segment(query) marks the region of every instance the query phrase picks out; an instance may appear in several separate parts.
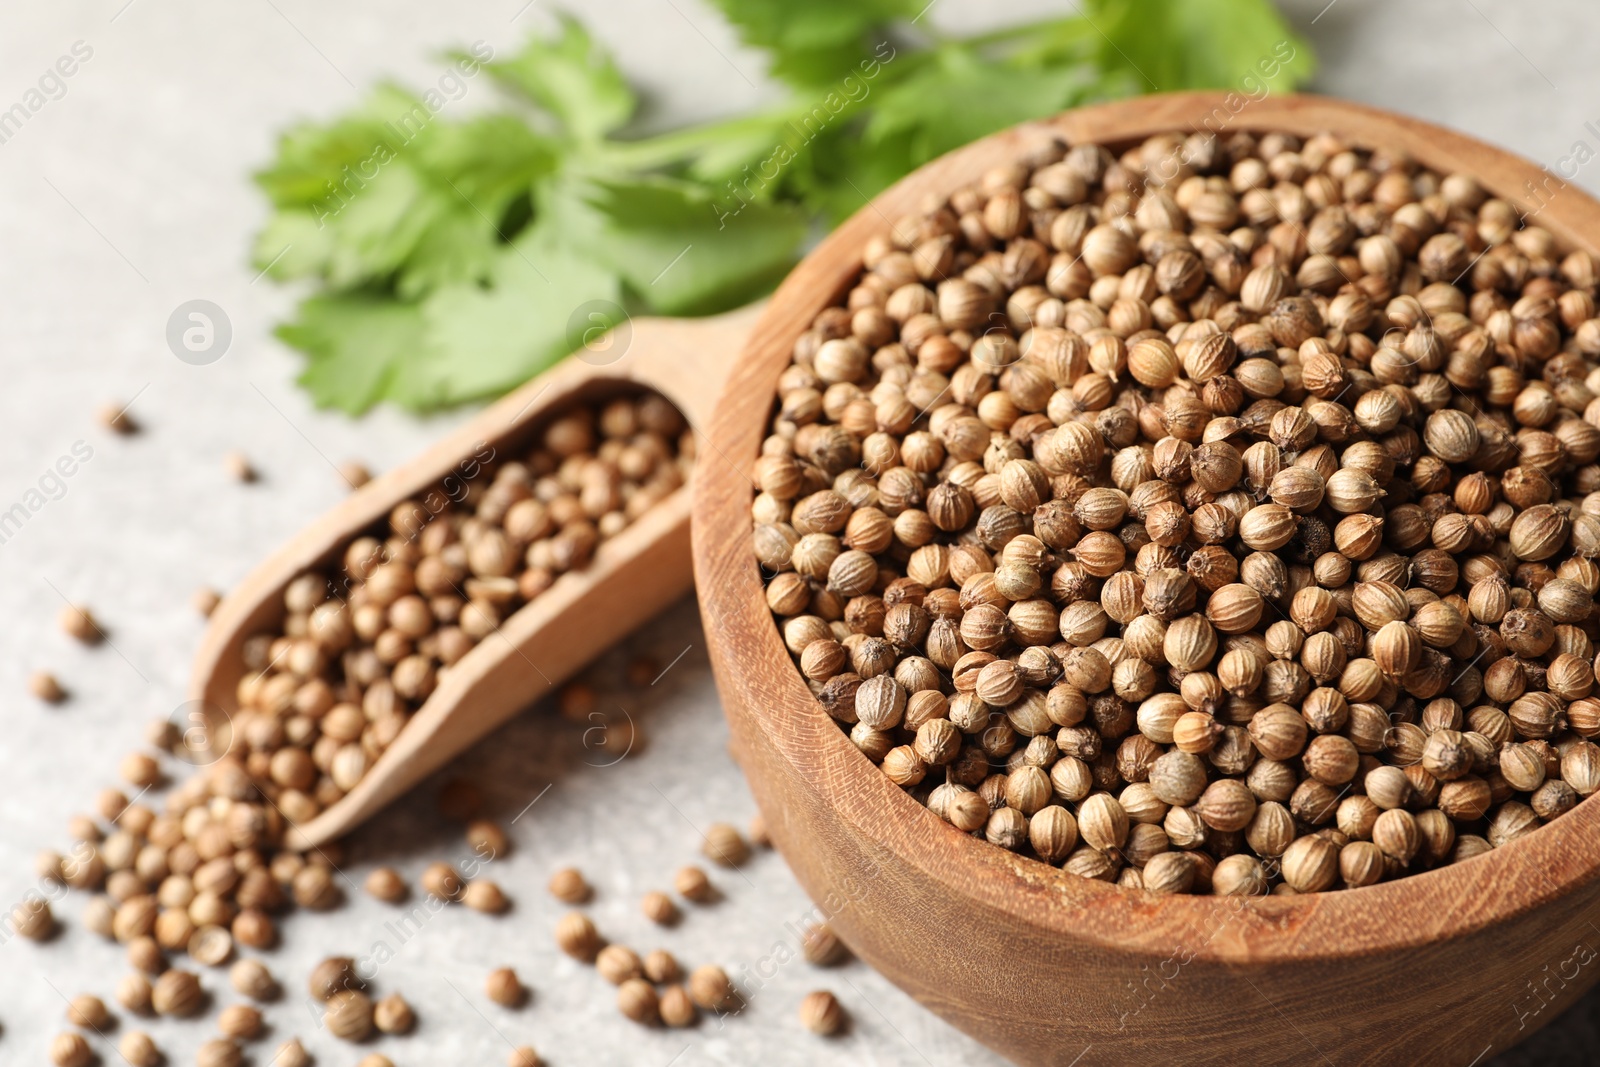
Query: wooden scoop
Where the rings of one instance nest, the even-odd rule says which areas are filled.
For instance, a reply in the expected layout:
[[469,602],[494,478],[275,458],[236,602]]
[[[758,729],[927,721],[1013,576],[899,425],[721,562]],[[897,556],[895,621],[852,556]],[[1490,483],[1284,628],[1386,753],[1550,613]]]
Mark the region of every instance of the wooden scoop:
[[[459,465],[490,445],[500,457],[515,457],[531,445],[531,428],[571,405],[645,386],[672,401],[693,428],[704,426],[762,305],[756,304],[717,317],[687,320],[638,317],[498,402],[415,458],[364,486],[305,528],[234,588],[215,610],[195,661],[189,694],[222,738],[243,670],[243,641],[282,622],[285,586],[308,569],[336,566],[346,545],[384,519],[397,504],[436,490],[447,476],[463,477]],[[306,849],[345,834],[478,739],[563,682],[593,658],[690,589],[692,582],[689,541],[690,489],[686,485],[598,548],[588,567],[561,575],[549,589],[516,612],[447,671],[396,739],[347,795],[306,824],[291,826],[285,840],[290,848]]]

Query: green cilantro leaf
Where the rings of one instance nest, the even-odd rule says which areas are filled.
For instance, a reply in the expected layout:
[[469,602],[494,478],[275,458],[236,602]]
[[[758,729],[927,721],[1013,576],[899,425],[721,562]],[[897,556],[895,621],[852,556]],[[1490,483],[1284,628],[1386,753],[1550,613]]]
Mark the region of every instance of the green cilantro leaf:
[[591,249],[595,257],[622,277],[638,300],[652,311],[671,315],[704,314],[736,307],[769,287],[791,265],[808,226],[804,215],[792,205],[747,201],[728,191],[718,198],[702,185],[671,178],[592,177],[573,182],[558,213],[573,245]]
[[914,167],[975,138],[1086,100],[1158,88],[1231,87],[1247,94],[1292,89],[1312,73],[1314,57],[1267,0],[1084,0],[1081,13],[962,38],[943,35],[922,21],[926,0],[714,0],[746,43],[769,53],[772,73],[798,88],[787,100],[752,114],[632,141],[616,137],[637,110],[637,98],[607,53],[570,16],[510,57],[485,63],[478,50],[453,56],[465,79],[481,71],[530,105],[521,112],[449,114],[446,96],[381,84],[351,112],[332,121],[299,123],[280,136],[275,159],[255,176],[275,211],[253,243],[253,262],[277,280],[308,280],[318,287],[277,335],[307,355],[301,383],[318,404],[358,414],[383,401],[419,411],[483,398],[512,388],[579,346],[582,331],[618,322],[629,308],[669,314],[702,314],[738,305],[765,290],[790,264],[813,223],[843,218]]
[[916,19],[927,0],[712,0],[738,31],[745,44],[772,52],[771,75],[803,87],[816,87],[850,73],[867,51],[869,39],[881,35],[886,24]]
[[1312,75],[1315,63],[1309,46],[1290,29],[1270,0],[1086,0],[1084,16],[1101,35],[1097,50],[1099,65],[1106,71],[1122,71],[1138,78],[1138,91],[1169,91],[1193,88],[1242,88],[1253,93],[1258,85],[1270,91],[1289,91]]
[[971,48],[951,45],[938,49],[937,62],[926,65],[881,93],[865,129],[867,144],[874,146],[909,137],[909,161],[912,167],[997,130],[1065,108],[1080,98],[1091,82],[1083,70],[1072,68],[1021,69],[984,58]]
[[416,409],[431,406],[427,396],[416,388],[407,368],[416,358],[422,326],[421,312],[417,305],[399,302],[382,295],[348,293],[316,295],[300,303],[296,320],[279,325],[275,335],[307,355],[307,365],[298,380],[319,407],[335,408],[358,415],[385,399]]
[[565,14],[560,16],[561,35],[552,41],[533,37],[521,51],[509,59],[487,63],[484,67],[498,82],[522,94],[554,115],[577,141],[593,143],[627,123],[637,107],[636,97],[613,61],[576,20]]
[[574,349],[569,326],[575,315],[591,323],[587,311],[597,304],[605,317],[621,319],[621,284],[616,274],[559,240],[550,227],[536,226],[500,251],[489,286],[461,283],[436,290],[422,304],[422,334],[414,373],[435,406],[495,396],[522,383]]

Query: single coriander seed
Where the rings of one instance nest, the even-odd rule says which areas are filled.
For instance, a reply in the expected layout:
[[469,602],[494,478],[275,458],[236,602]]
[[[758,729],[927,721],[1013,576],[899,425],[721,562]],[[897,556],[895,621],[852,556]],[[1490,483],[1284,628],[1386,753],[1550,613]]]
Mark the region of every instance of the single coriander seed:
[[800,1003],[799,1014],[802,1024],[813,1033],[823,1036],[832,1036],[838,1034],[843,1028],[846,1022],[844,1010],[832,993],[824,990],[808,993]]

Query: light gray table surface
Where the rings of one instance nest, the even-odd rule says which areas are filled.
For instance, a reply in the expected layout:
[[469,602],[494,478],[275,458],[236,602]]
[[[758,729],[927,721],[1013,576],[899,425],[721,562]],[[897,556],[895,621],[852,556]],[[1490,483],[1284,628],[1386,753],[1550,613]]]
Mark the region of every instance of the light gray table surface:
[[[357,457],[382,470],[421,449],[465,414],[422,420],[383,409],[359,421],[315,410],[293,384],[299,358],[270,337],[295,295],[255,276],[246,253],[265,206],[246,176],[270,157],[276,132],[298,117],[336,115],[380,77],[433,81],[441,47],[483,39],[504,52],[553,14],[545,0],[458,0],[452,4],[255,0],[64,0],[0,8],[0,111],[14,103],[77,41],[93,55],[0,150],[0,512],[17,502],[75,445],[93,455],[0,551],[0,784],[0,899],[12,903],[30,888],[33,853],[65,844],[64,822],[114,778],[118,757],[139,743],[144,722],[177,706],[202,625],[187,603],[194,586],[228,584],[343,492],[328,462]],[[492,866],[516,905],[503,919],[452,911],[401,941],[385,907],[358,894],[339,912],[294,916],[269,964],[295,991],[321,955],[395,950],[376,978],[379,993],[404,992],[421,1017],[415,1035],[375,1043],[399,1064],[498,1064],[510,1043],[532,1042],[553,1064],[980,1065],[1001,1063],[859,963],[826,973],[784,959],[810,906],[776,853],[761,853],[742,872],[716,875],[726,899],[663,932],[639,916],[636,899],[695,856],[699,828],[719,818],[744,824],[754,805],[731,759],[693,603],[685,601],[627,645],[675,665],[644,694],[621,684],[621,651],[590,672],[602,691],[643,721],[649,744],[614,767],[596,767],[577,727],[538,707],[468,754],[452,770],[483,782],[493,810],[511,825],[515,851]],[[1295,0],[1289,12],[1322,53],[1316,89],[1453,125],[1553,166],[1600,120],[1599,9],[1587,2]],[[760,63],[701,0],[593,0],[582,15],[648,94],[642,129],[729,114],[776,95]],[[742,1017],[688,1032],[642,1030],[620,1019],[600,978],[554,951],[549,930],[562,909],[541,888],[556,865],[582,867],[599,890],[591,911],[605,934],[642,948],[666,946],[688,963],[721,962],[746,983],[750,1006]],[[42,948],[16,938],[0,947],[0,1064],[42,1063],[49,1035],[62,1026],[63,994],[112,992],[122,953],[71,923],[62,937]],[[380,861],[415,876],[429,859],[466,853],[426,796],[409,797],[354,837],[344,872],[357,882]],[[1600,996],[1593,996],[1497,1064],[1580,1064],[1600,1059]],[[224,307],[235,333],[228,355],[208,367],[179,362],[163,339],[169,313],[195,297]],[[354,1064],[363,1053],[330,1039],[295,996],[269,1011],[270,1041],[253,1047],[260,1063],[279,1039],[299,1033],[324,1064]],[[848,1036],[826,1044],[801,1031],[794,1006],[807,990],[834,989],[854,1019]],[[937,0],[928,17],[946,28],[976,27],[1051,11],[1041,0],[996,9],[977,0]],[[65,597],[92,604],[112,638],[96,650],[74,645],[53,623]],[[488,1004],[480,991],[488,969],[514,964],[535,992],[530,1006],[514,1013]],[[208,1025],[122,1020],[152,1030],[176,1063],[189,1063]],[[131,400],[143,434],[114,439],[93,420],[100,403]],[[42,707],[24,691],[28,672],[52,669],[72,691],[61,707]],[[254,487],[230,482],[220,457],[232,448],[251,456],[264,475]],[[1285,1060],[1339,1062],[1338,1051],[1301,1048],[1285,1037]],[[219,973],[206,979],[220,1005],[236,1000]],[[1083,1063],[1118,1063],[1110,1046],[1091,1049]],[[492,90],[476,82],[468,106],[489,104]],[[85,898],[73,895],[58,910],[74,921]],[[1600,189],[1599,169],[1579,173],[1577,184]],[[1507,1013],[1526,990],[1506,990]]]

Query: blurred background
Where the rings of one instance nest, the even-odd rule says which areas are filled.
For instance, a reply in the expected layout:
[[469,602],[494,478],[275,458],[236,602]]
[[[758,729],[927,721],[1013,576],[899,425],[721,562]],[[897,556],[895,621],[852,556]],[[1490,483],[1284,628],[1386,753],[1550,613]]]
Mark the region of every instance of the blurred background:
[[[381,472],[423,448],[471,410],[416,414],[382,404],[361,417],[319,407],[296,382],[304,357],[272,335],[312,286],[280,283],[252,248],[272,209],[250,175],[272,164],[284,128],[349,112],[382,79],[422,89],[441,77],[440,50],[483,42],[504,57],[558,24],[547,0],[458,0],[452,4],[244,0],[224,5],[162,0],[63,0],[0,9],[0,513],[26,499],[61,455],[81,460],[19,528],[0,530],[0,708],[0,899],[15,900],[30,886],[33,853],[65,844],[64,823],[115,778],[117,760],[179,704],[203,622],[188,603],[196,586],[229,587],[275,546],[347,492],[334,466],[356,459]],[[858,963],[822,973],[800,961],[771,965],[810,906],[773,852],[719,878],[725,900],[666,932],[648,926],[635,903],[697,854],[698,827],[719,819],[743,825],[755,809],[730,758],[693,603],[687,600],[587,675],[643,722],[649,744],[615,767],[588,758],[581,729],[539,707],[460,760],[450,773],[478,779],[515,843],[495,872],[516,903],[502,919],[452,912],[401,946],[378,980],[379,993],[403,992],[421,1018],[415,1034],[373,1045],[399,1063],[502,1063],[509,1044],[533,1044],[552,1064],[770,1064],[974,1065],[1000,1063]],[[1507,0],[1290,0],[1280,10],[1318,59],[1309,89],[1401,111],[1465,131],[1552,167],[1580,141],[1600,146],[1600,79],[1590,47],[1600,32],[1600,7],[1572,0],[1527,7]],[[699,0],[590,0],[579,16],[639,92],[643,104],[624,131],[640,136],[769,108],[789,94],[718,10]],[[721,962],[737,979],[761,972],[743,1016],[687,1032],[638,1029],[617,1015],[609,986],[555,951],[548,932],[563,909],[542,890],[551,869],[577,864],[598,888],[593,913],[602,929],[643,949],[662,944],[688,963]],[[0,1063],[38,1063],[70,996],[88,990],[109,998],[122,953],[74,924],[85,898],[76,894],[57,909],[68,928],[53,943],[0,945]],[[428,860],[465,850],[434,809],[428,787],[355,835],[346,869],[357,882],[378,861],[414,876]],[[273,966],[292,988],[322,955],[363,952],[384,936],[385,908],[357,893],[340,912],[293,917]],[[1063,3],[933,0],[915,20],[930,40],[1069,14]],[[1600,1060],[1600,996],[1595,995],[1495,1064],[1588,1064]],[[361,1054],[337,1044],[293,996],[268,1013],[272,1030],[255,1055],[298,1033],[324,1064],[353,1063]],[[232,338],[205,363],[178,359],[167,338],[174,311],[199,299]],[[853,1018],[847,1035],[826,1043],[802,1032],[793,1008],[811,988],[833,989]],[[67,600],[90,604],[109,632],[106,645],[84,649],[57,630],[55,617]],[[512,1013],[483,1000],[483,975],[512,964],[534,990],[528,1007]],[[159,1022],[148,1026],[176,1063],[190,1062],[208,1024]],[[642,652],[671,669],[643,696],[622,685],[622,665]],[[499,106],[497,89],[480,77],[450,106],[452,119]],[[71,694],[55,707],[27,695],[29,673],[49,669]],[[116,437],[96,420],[103,405],[126,406],[140,433]],[[241,485],[224,466],[235,450],[257,467],[259,481]],[[1225,0],[1190,7],[1195,19],[1228,18]],[[1574,184],[1600,191],[1600,167],[1579,170]],[[1115,1062],[1114,1050],[1091,1049],[1084,1063]],[[72,76],[40,81],[67,56]],[[207,981],[222,1004],[231,998],[220,975]]]

